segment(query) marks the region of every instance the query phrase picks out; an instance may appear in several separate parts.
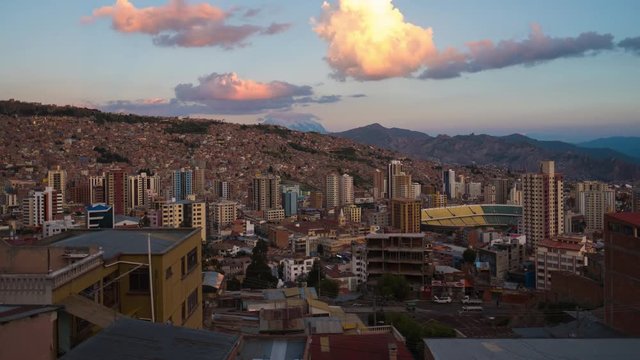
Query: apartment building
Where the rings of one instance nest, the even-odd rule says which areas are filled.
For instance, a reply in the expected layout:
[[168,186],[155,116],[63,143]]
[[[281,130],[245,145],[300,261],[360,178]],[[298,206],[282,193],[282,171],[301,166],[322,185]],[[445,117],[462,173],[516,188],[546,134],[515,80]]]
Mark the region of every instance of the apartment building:
[[583,267],[588,264],[587,254],[592,251],[592,243],[587,240],[586,236],[579,236],[563,235],[551,239],[547,239],[539,242],[536,251],[535,259],[536,271],[536,289],[551,289],[551,273],[554,271],[565,271],[577,274],[581,273]]
[[431,243],[426,238],[424,234],[418,233],[387,233],[383,234],[370,234],[365,237],[366,243],[366,252],[368,279],[379,277],[386,273],[405,276],[409,281],[417,285],[421,286],[425,284],[426,279],[432,275],[431,258]]

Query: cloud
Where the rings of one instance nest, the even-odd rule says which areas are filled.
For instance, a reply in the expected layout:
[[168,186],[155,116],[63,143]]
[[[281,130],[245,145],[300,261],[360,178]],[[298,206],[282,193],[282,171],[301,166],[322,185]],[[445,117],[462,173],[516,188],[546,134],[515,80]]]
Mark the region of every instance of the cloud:
[[613,36],[609,34],[600,34],[593,32],[583,33],[576,37],[556,38],[544,34],[538,25],[532,27],[532,30],[528,38],[521,41],[510,40],[502,41],[496,44],[489,40],[476,41],[467,44],[468,52],[462,53],[454,49],[449,49],[432,58],[427,59],[427,69],[419,77],[425,79],[444,79],[458,77],[463,73],[474,73],[487,70],[496,69],[519,65],[533,66],[541,63],[561,58],[585,56],[603,50],[610,50],[614,48]]
[[627,38],[624,39],[618,43],[618,47],[619,47],[627,51],[636,53],[636,54],[640,55],[640,35],[639,37]]
[[[445,79],[458,77],[462,74],[521,65],[531,66],[561,58],[583,56],[614,48],[613,35],[586,32],[574,37],[559,38],[545,35],[539,26],[534,25],[528,38],[520,41],[506,40],[495,43],[490,40],[482,40],[468,43],[465,51],[449,48],[439,51],[433,43],[433,30],[406,22],[401,12],[393,5],[392,0],[337,0],[335,5],[324,2],[320,19],[312,19],[313,30],[329,44],[325,59],[333,71],[332,76],[341,80],[351,78],[362,81],[411,76],[418,70],[422,70],[421,79]],[[619,45],[630,51],[640,52],[640,38],[624,39]]]
[[426,58],[435,54],[436,50],[432,40],[432,29],[423,28],[404,21],[402,13],[394,7],[391,0],[338,0],[336,6],[325,2],[322,6],[322,14],[319,19],[312,19],[313,30],[328,43],[328,51],[325,59],[334,71],[333,76],[339,79],[350,77],[359,80],[378,80],[391,77],[407,76],[422,67]]
[[207,46],[218,46],[228,49],[246,45],[246,40],[251,36],[257,34],[271,35],[276,33],[272,28],[282,31],[286,30],[284,24],[273,24],[267,27],[246,24],[236,25],[231,25],[227,23],[234,11],[226,11],[206,3],[189,4],[184,0],[171,0],[164,6],[137,8],[127,0],[117,0],[114,5],[101,7],[93,11],[92,15],[81,19],[85,23],[90,23],[101,17],[111,18],[113,30],[125,33],[141,33],[153,36],[153,44],[161,46],[200,47]]
[[261,31],[262,34],[271,35],[272,35],[287,31],[292,25],[293,24],[285,23],[273,23],[268,27],[266,28]]
[[193,114],[253,114],[271,110],[288,110],[295,106],[303,106],[311,104],[324,104],[336,102],[341,100],[341,96],[337,95],[316,96],[310,86],[300,86],[280,81],[274,81],[265,83],[247,79],[241,79],[236,73],[227,73],[223,74],[213,73],[199,78],[197,84],[187,83],[177,85],[174,89],[176,98],[170,99],[145,99],[132,101],[122,100],[108,102],[101,107],[104,111],[119,112],[129,112],[150,115],[160,115],[177,116]]

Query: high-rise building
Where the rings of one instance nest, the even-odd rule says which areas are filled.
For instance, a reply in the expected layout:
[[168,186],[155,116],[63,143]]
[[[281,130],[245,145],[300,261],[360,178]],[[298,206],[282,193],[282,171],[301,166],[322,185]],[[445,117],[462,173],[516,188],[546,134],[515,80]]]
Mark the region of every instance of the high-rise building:
[[399,229],[401,233],[420,233],[421,217],[421,202],[417,200],[407,199],[393,199],[391,202],[391,226],[395,229]]
[[627,335],[636,337],[640,336],[640,265],[640,212],[633,212],[629,213],[605,214],[604,238],[605,246],[604,306],[605,324]]
[[48,181],[47,186],[52,187],[56,191],[62,195],[63,202],[67,201],[66,200],[66,188],[67,174],[66,170],[61,169],[61,166],[57,165],[55,168],[48,171]]
[[387,198],[392,199],[396,197],[394,190],[395,186],[394,179],[395,176],[404,174],[402,162],[399,160],[392,160],[387,167],[387,187],[386,194]]
[[210,208],[211,220],[214,230],[218,231],[231,224],[237,219],[237,203],[233,201],[222,200],[210,204]]
[[360,207],[353,204],[351,204],[346,206],[342,208],[346,221],[347,221],[351,223],[360,223],[362,220],[362,210]]
[[171,195],[176,201],[185,200],[188,196],[193,194],[193,172],[191,169],[187,169],[181,168],[180,170],[176,170],[171,172],[172,178],[172,188]]
[[340,176],[336,174],[330,174],[326,176],[325,183],[325,190],[324,194],[325,202],[325,208],[332,209],[340,206]]
[[455,198],[455,171],[451,169],[447,170],[443,170],[443,187],[442,192],[449,198],[447,199],[451,199]]
[[199,167],[195,167],[193,171],[193,192],[197,195],[201,196],[204,194],[205,190],[205,169]]
[[280,177],[273,175],[262,175],[258,174],[253,180],[252,185],[252,209],[260,211],[275,209],[281,209],[280,182]]
[[79,204],[86,205],[91,203],[91,199],[90,196],[91,192],[90,188],[89,179],[85,177],[83,178],[74,180],[69,188],[69,198],[72,204]]
[[129,210],[141,207],[150,207],[153,201],[158,195],[160,191],[160,179],[158,175],[149,175],[142,171],[140,174],[132,176],[128,176],[127,197],[127,205]]
[[413,198],[416,199],[420,199],[422,191],[422,187],[420,183],[416,182],[413,182],[412,184]]
[[510,191],[508,179],[492,179],[491,184],[495,186],[495,204],[507,204],[509,197],[509,191]]
[[484,203],[487,204],[496,204],[497,194],[496,186],[493,184],[489,184],[484,187]]
[[315,209],[319,209],[323,207],[323,203],[324,197],[322,192],[320,191],[313,191],[310,193],[309,200],[309,205],[310,207]]
[[214,185],[214,192],[216,197],[221,200],[229,200],[229,185],[228,181],[219,180],[215,180]]
[[288,217],[295,215],[297,215],[297,203],[298,193],[296,192],[290,192],[292,191],[288,192],[282,193],[282,204],[285,212],[285,216]]
[[56,216],[61,215],[63,212],[62,194],[58,192],[51,187],[46,187],[44,191],[31,191],[28,197],[22,200],[22,222],[24,226],[34,227],[43,225],[45,221],[50,221],[56,219]]
[[603,230],[604,224],[604,214],[607,213],[615,212],[615,190],[609,188],[607,184],[595,181],[587,181],[585,182],[580,182],[576,184],[575,193],[576,203],[579,213],[583,215],[586,226],[586,231],[599,231]]
[[179,201],[161,204],[161,212],[158,226],[169,228],[192,227],[201,229],[201,238],[203,242],[206,241],[207,220],[206,215],[206,203],[199,201]]
[[127,202],[127,175],[125,171],[118,168],[107,171],[104,178],[104,195],[107,204],[113,207],[115,215],[125,215],[127,207],[126,200]]
[[563,179],[561,175],[555,172],[554,161],[542,161],[540,165],[540,173],[528,173],[523,176],[523,215],[524,233],[527,237],[530,246],[536,247],[539,242],[555,237],[564,233],[564,208]]
[[385,176],[384,172],[378,169],[375,169],[373,175],[373,196],[375,200],[385,197],[386,188],[385,187]]
[[343,174],[340,178],[339,191],[339,197],[340,197],[339,201],[340,205],[354,204],[354,192],[353,177],[347,174]]
[[476,200],[477,199],[481,196],[482,190],[482,184],[479,182],[469,182],[465,184],[466,189],[465,190],[468,199],[472,200]]
[[446,207],[447,205],[447,196],[444,194],[439,193],[441,192],[437,192],[434,194],[429,194],[426,196],[427,208],[435,208]]
[[102,203],[106,203],[105,192],[105,175],[98,176],[89,176],[89,194],[90,204]]
[[393,197],[390,199],[415,199],[413,191],[413,184],[411,176],[406,174],[403,172],[393,176],[393,191],[392,189]]
[[508,204],[515,205],[522,205],[523,203],[523,197],[522,184],[519,180],[518,182],[514,182],[514,183],[510,190]]

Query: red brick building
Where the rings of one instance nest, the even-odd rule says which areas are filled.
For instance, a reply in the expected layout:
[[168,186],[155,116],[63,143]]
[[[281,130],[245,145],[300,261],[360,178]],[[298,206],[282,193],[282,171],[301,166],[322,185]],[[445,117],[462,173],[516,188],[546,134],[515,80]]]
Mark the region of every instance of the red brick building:
[[604,290],[605,322],[611,327],[628,335],[635,336],[640,336],[640,213],[618,213],[605,215],[605,227],[604,231],[605,245],[605,283]]

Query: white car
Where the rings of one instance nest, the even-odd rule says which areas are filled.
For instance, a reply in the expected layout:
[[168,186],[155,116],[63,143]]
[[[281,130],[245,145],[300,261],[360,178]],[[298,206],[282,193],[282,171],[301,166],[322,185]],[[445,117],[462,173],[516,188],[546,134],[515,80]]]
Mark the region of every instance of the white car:
[[438,298],[437,296],[433,296],[433,298],[432,300],[434,303],[443,304],[451,303],[452,301],[451,297],[447,296]]
[[471,298],[468,296],[466,296],[461,300],[462,304],[469,305],[481,305],[483,304],[483,300],[481,299],[477,299]]

